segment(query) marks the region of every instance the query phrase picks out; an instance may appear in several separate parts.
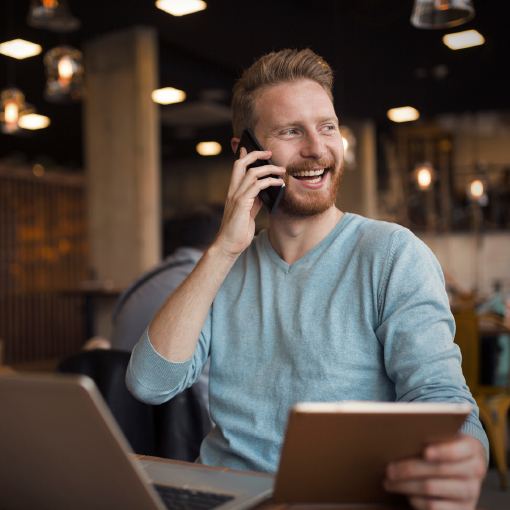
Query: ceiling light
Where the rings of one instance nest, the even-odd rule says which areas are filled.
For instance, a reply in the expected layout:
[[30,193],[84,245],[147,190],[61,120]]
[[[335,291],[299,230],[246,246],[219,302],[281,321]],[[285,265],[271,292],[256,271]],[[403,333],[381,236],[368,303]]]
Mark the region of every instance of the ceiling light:
[[170,87],[159,89],[153,91],[151,95],[153,101],[157,103],[166,105],[169,104],[181,102],[185,100],[186,96],[186,92]]
[[83,54],[78,50],[69,46],[59,46],[47,52],[44,58],[44,62],[47,78],[47,82],[44,96],[47,101],[57,103],[66,103],[80,100],[82,96],[82,79],[84,71],[82,63]]
[[50,119],[46,116],[35,114],[27,114],[20,117],[18,123],[21,128],[31,130],[36,130],[45,128],[50,125]]
[[206,3],[201,0],[159,0],[155,3],[158,8],[175,16],[180,16],[203,10],[206,8]]
[[454,50],[467,48],[484,44],[485,40],[483,36],[479,32],[475,30],[470,30],[466,31],[450,34],[448,34],[443,37],[443,41],[449,48]]
[[412,107],[402,107],[398,108],[390,109],[387,113],[388,118],[393,121],[398,123],[403,122],[407,122],[416,120],[420,117],[419,111]]
[[35,112],[35,109],[30,105],[25,102],[25,97],[21,90],[14,88],[8,88],[0,92],[0,130],[7,134],[13,134],[19,131],[19,121],[23,115]]
[[18,59],[22,59],[37,55],[42,52],[42,47],[40,45],[36,44],[20,39],[10,41],[0,44],[0,53]]
[[204,156],[217,155],[222,151],[222,146],[217,142],[212,141],[208,142],[202,142],[197,145],[196,149],[199,154]]
[[415,0],[413,11],[411,17],[411,22],[415,27],[425,29],[442,29],[457,26],[465,23],[469,21],[474,17],[475,13],[472,0]]
[[29,11],[27,18],[27,24],[32,27],[36,28],[45,29],[55,32],[62,33],[75,31],[81,26],[81,22],[71,14],[67,0],[31,0]]

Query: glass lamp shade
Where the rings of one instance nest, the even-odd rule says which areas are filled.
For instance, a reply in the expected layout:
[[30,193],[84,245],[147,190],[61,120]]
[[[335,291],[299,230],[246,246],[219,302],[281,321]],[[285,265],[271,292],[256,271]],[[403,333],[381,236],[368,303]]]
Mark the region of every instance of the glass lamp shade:
[[69,46],[59,46],[47,52],[44,57],[44,62],[47,79],[46,88],[44,92],[44,96],[47,101],[57,103],[66,103],[79,101],[82,96],[83,70],[82,60],[83,56],[80,51]]
[[62,33],[71,32],[77,30],[81,25],[80,21],[71,15],[67,0],[31,0],[31,2],[27,19],[27,24],[32,27],[46,29],[55,32]]
[[35,112],[35,109],[30,105],[25,102],[25,96],[19,89],[13,88],[8,88],[0,92],[0,130],[4,133],[9,134],[13,134],[21,130],[18,124],[19,118],[24,115]]
[[475,13],[472,0],[415,0],[413,11],[411,17],[411,24],[418,28],[431,29],[437,29],[448,28],[460,25],[469,21],[474,17]]

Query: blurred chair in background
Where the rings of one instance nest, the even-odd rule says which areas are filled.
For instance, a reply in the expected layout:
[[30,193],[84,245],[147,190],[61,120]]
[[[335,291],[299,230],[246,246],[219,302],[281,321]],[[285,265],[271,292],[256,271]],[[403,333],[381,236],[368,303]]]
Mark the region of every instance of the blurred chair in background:
[[135,399],[128,391],[125,384],[125,375],[131,353],[114,350],[99,349],[80,352],[62,361],[57,368],[57,372],[87,375],[93,379],[117,422],[134,451],[138,454],[194,462],[199,455],[200,444],[211,428],[208,412],[196,387],[189,388],[166,403],[156,406],[145,404]]
[[503,318],[493,314],[485,314],[477,315],[474,310],[460,310],[453,313],[456,324],[455,342],[459,345],[462,355],[462,367],[466,382],[478,405],[480,412],[480,418],[486,430],[490,445],[492,457],[500,476],[500,484],[502,491],[507,488],[507,430],[508,425],[507,416],[510,405],[510,379],[506,386],[480,385],[480,330],[509,331]]

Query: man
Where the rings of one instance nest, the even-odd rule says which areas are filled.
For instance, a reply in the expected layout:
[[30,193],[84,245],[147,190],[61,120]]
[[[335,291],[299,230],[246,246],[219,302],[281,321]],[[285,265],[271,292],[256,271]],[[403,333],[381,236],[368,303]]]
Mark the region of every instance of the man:
[[[127,376],[128,386],[138,398],[155,403],[166,400],[194,382],[210,353],[210,411],[216,426],[202,444],[199,462],[275,473],[290,405],[300,401],[370,400],[383,401],[473,401],[461,373],[459,350],[452,341],[454,326],[439,265],[430,251],[415,236],[400,226],[369,220],[336,209],[335,200],[343,169],[343,145],[332,100],[332,71],[326,63],[311,51],[286,50],[264,56],[245,72],[234,88],[232,149],[236,150],[242,131],[250,127],[266,152],[242,153],[233,170],[222,226],[217,237],[185,282],[169,297],[134,350]],[[485,471],[487,440],[474,411],[464,426],[457,441],[428,447],[423,457],[389,465],[385,489],[406,494],[415,508],[474,509]],[[270,217],[270,228],[254,238],[255,218],[261,206],[258,191],[282,183],[281,176],[287,186],[276,215]],[[275,164],[246,170],[256,159],[270,159]]]
[[[154,316],[166,299],[191,272],[207,248],[213,241],[219,230],[222,218],[222,212],[218,207],[210,206],[201,208],[166,222],[164,230],[164,251],[166,256],[163,262],[139,277],[123,292],[116,305],[113,315],[113,331],[111,345],[113,349],[131,352]],[[208,385],[209,362],[204,367],[197,384],[207,409],[209,396]]]

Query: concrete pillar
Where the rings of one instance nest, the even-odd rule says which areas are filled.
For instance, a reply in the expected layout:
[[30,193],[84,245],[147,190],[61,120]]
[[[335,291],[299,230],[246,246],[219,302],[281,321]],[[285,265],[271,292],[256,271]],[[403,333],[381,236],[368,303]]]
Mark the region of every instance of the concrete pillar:
[[340,186],[337,202],[337,206],[341,211],[355,213],[373,219],[377,219],[377,154],[376,131],[374,123],[371,121],[348,122],[357,140],[356,151],[356,165],[353,169],[346,168]]
[[[158,67],[157,34],[153,28],[132,27],[87,42],[84,49],[87,81],[87,93],[84,108],[85,156],[88,179],[88,215],[92,266],[97,280],[110,280],[117,287],[122,288],[138,275],[159,262],[161,255],[161,219],[159,137],[159,111],[150,94],[158,85]],[[107,305],[96,302],[96,333],[108,337],[110,333],[110,311],[113,299]]]

